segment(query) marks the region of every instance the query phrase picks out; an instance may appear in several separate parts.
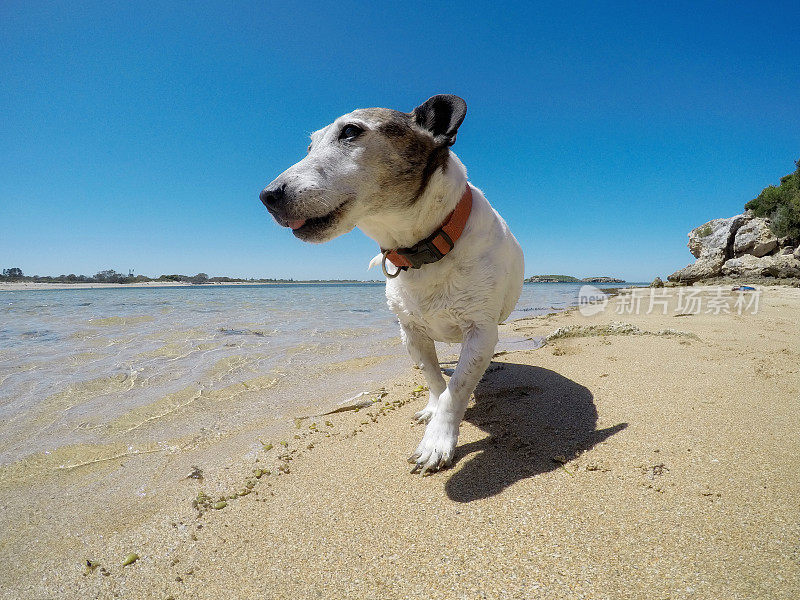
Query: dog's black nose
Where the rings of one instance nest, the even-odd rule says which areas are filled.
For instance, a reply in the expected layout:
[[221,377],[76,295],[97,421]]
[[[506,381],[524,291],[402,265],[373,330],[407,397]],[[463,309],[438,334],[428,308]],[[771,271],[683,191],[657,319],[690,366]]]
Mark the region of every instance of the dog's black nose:
[[277,207],[285,197],[285,184],[278,185],[272,185],[262,190],[260,194],[260,199],[267,209],[273,209]]

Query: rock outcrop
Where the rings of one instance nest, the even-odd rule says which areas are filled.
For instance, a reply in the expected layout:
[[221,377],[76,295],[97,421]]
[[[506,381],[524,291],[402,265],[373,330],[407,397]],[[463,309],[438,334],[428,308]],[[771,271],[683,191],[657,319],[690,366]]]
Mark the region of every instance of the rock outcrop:
[[773,252],[778,246],[778,239],[769,228],[769,223],[766,219],[760,218],[754,218],[744,224],[736,231],[733,248],[734,256],[738,257],[747,254],[760,258]]
[[755,216],[749,212],[729,218],[712,220],[692,230],[689,234],[688,250],[698,259],[694,263],[670,275],[668,279],[675,282],[690,283],[719,276],[738,277],[770,277],[783,278],[800,277],[800,247],[798,240],[776,237],[771,230],[769,220]]
[[783,278],[800,277],[800,261],[791,255],[779,254],[762,257],[757,257],[753,255],[746,255],[728,260],[721,269],[721,275],[733,277],[770,277]]

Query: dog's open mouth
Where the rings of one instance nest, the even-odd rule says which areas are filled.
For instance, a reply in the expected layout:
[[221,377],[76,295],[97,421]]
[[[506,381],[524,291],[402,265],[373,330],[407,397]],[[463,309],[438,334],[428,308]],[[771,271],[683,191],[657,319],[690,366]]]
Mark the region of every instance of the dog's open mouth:
[[286,222],[286,226],[292,229],[293,234],[300,239],[304,239],[326,230],[336,223],[344,213],[350,202],[351,201],[347,200],[338,207],[326,215],[302,220],[294,220]]

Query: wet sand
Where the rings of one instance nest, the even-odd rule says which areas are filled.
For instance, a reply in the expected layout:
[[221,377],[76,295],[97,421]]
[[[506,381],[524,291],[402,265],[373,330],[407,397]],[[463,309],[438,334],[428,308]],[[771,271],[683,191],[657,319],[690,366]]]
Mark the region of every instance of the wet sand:
[[[684,314],[669,305],[667,314],[616,314],[628,296],[615,297],[604,312],[587,318],[576,310],[506,324],[507,332],[532,338],[562,332],[539,349],[504,352],[496,357],[475,394],[462,426],[455,466],[432,476],[411,475],[405,460],[421,438],[423,426],[410,423],[412,415],[426,403],[421,373],[398,364],[397,377],[366,408],[276,424],[269,430],[251,432],[265,444],[249,456],[227,455],[224,440],[216,445],[217,462],[194,470],[192,453],[179,454],[159,475],[172,483],[171,493],[142,498],[110,497],[101,511],[69,501],[110,475],[102,463],[77,466],[68,474],[43,466],[40,478],[21,482],[0,471],[0,504],[5,530],[0,545],[0,590],[6,598],[608,598],[796,598],[800,593],[800,326],[800,289],[764,288],[757,314]],[[145,474],[149,454],[128,455],[122,447],[116,460]],[[32,490],[49,499],[30,507],[17,501]],[[121,566],[131,552],[140,557],[129,566]]]

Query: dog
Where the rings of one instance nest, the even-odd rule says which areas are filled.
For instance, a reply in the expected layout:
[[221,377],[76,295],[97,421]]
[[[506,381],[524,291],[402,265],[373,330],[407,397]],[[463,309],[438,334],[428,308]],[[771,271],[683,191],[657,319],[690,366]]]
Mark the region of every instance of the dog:
[[[359,109],[344,115],[312,134],[306,157],[282,173],[260,192],[260,199],[279,225],[290,228],[295,237],[307,242],[323,243],[357,228],[378,243],[382,251],[370,264],[382,263],[386,281],[387,304],[399,319],[402,339],[413,361],[422,369],[430,391],[427,404],[414,418],[427,424],[422,440],[410,458],[414,472],[429,473],[451,465],[467,403],[491,360],[498,338],[498,325],[508,317],[519,298],[523,283],[524,261],[522,249],[508,227],[479,189],[468,183],[466,168],[451,150],[466,114],[466,102],[455,95],[435,95],[409,113],[383,108]],[[434,342],[462,343],[459,361],[448,383],[442,376]]]

